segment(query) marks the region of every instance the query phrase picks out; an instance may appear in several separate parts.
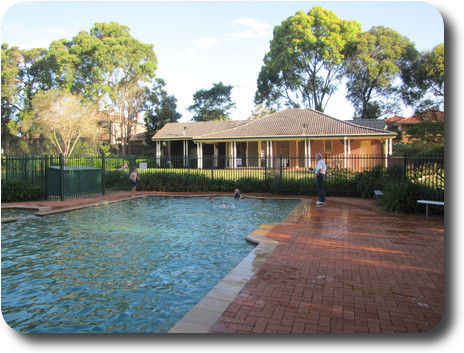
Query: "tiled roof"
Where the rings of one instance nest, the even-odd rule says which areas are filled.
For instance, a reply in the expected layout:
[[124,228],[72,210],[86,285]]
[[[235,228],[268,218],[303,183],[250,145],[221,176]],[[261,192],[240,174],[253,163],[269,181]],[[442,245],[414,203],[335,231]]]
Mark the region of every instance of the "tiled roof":
[[385,119],[385,121],[387,124],[388,125],[392,125],[396,122],[401,120],[405,118],[403,117],[395,115]]
[[[152,138],[156,140],[169,139],[178,139],[184,136],[182,130],[187,127],[185,137],[189,137],[197,140],[229,140],[233,139],[286,138],[294,139],[300,137],[315,138],[313,137],[376,136],[389,136],[393,134],[384,130],[359,125],[334,118],[320,112],[310,109],[288,109],[254,120],[219,122],[191,123],[177,124],[179,123],[168,124]],[[231,123],[228,127],[225,123]],[[236,123],[234,127],[232,123]]]
[[174,123],[168,123],[152,137],[155,139],[163,140],[174,139],[174,140],[181,139],[190,139],[204,135],[231,129],[240,125],[247,123],[248,121],[241,120],[220,121],[200,122]]
[[357,119],[353,120],[345,120],[348,122],[363,126],[370,127],[378,129],[385,129],[386,124],[385,120],[381,119],[382,120],[376,119]]
[[410,116],[412,117],[405,118],[396,122],[396,125],[407,125],[416,124],[420,123],[420,120],[415,117],[416,116]]
[[437,121],[444,121],[444,112],[440,111],[435,111],[429,110],[424,112],[415,114],[407,118],[395,116],[385,119],[386,122],[390,125],[410,125],[417,124],[424,120]]

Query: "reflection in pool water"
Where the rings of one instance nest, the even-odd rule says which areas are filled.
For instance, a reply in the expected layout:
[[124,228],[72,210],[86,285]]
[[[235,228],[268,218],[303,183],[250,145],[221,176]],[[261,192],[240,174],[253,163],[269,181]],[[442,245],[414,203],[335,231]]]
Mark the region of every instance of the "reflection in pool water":
[[277,200],[245,199],[236,203],[230,198],[226,198],[227,203],[236,207],[226,209],[219,206],[222,198],[218,198],[215,205],[211,205],[208,198],[168,198],[148,197],[42,217],[26,218],[17,222],[2,225],[2,309],[4,318],[11,327],[23,332],[166,332],[253,249],[254,245],[246,242],[244,237],[262,224],[280,221],[298,204],[299,200]]

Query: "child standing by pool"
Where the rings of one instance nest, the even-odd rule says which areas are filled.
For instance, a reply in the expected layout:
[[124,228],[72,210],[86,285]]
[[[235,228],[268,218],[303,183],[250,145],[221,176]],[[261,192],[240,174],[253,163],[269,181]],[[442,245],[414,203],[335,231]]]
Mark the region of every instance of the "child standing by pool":
[[138,176],[138,168],[134,168],[130,175],[130,182],[132,194],[132,197],[136,196],[135,195],[136,188],[137,182],[137,180],[141,180],[140,179]]

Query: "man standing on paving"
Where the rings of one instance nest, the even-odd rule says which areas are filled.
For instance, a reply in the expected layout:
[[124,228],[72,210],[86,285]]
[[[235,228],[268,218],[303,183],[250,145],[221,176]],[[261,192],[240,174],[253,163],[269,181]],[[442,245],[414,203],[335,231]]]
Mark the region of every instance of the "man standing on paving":
[[319,198],[319,199],[320,200],[316,201],[316,205],[324,205],[325,203],[325,198],[326,196],[325,185],[326,164],[321,153],[318,153],[314,156],[316,156],[317,164],[315,169],[316,181],[316,187]]

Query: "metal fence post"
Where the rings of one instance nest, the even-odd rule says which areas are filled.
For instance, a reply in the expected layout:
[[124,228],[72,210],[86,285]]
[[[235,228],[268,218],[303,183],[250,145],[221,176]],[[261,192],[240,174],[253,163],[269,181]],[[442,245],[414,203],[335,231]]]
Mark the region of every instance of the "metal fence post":
[[10,180],[9,175],[10,171],[10,167],[11,157],[8,155],[6,155],[5,158],[5,181],[9,181]]
[[266,181],[268,176],[267,173],[267,168],[268,162],[267,157],[268,159],[267,153],[264,158],[264,163],[265,179]]
[[49,158],[46,154],[44,157],[44,169],[45,167],[44,174],[44,191],[46,199],[48,200],[49,196],[48,183],[48,174]]
[[59,164],[60,168],[59,179],[60,188],[59,190],[60,196],[60,200],[63,201],[64,201],[64,193],[65,187],[64,182],[65,184],[64,171],[64,155],[61,153],[59,156]]
[[101,158],[102,162],[101,173],[101,180],[102,186],[101,184],[102,192],[103,197],[105,194],[105,183],[106,165],[105,155],[106,154],[102,153]]

